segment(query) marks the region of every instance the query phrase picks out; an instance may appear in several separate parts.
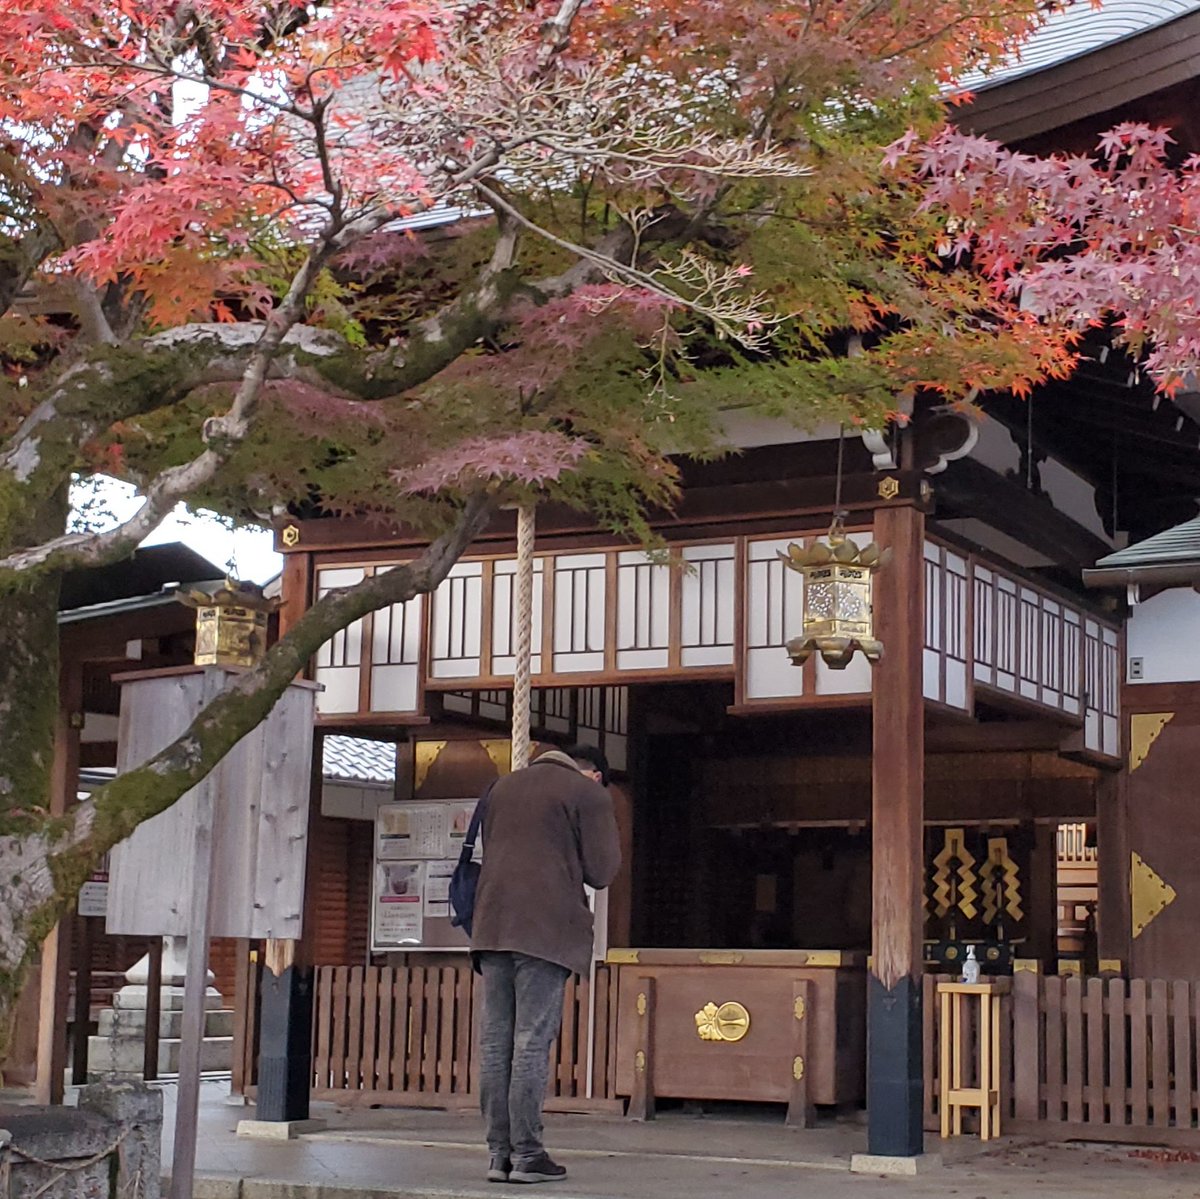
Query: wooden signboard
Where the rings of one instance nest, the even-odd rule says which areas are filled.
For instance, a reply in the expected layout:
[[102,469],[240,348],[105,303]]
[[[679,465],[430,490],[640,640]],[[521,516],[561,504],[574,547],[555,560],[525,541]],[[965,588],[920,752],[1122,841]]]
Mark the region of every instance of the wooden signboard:
[[[209,902],[209,937],[296,939],[301,933],[311,771],[315,685],[294,682],[263,723],[244,738],[202,783],[164,812],[144,823],[112,852],[107,911],[107,932],[133,936],[188,935],[197,851],[195,842],[202,799],[213,806],[211,875],[215,882]],[[123,677],[117,770],[124,771],[142,764],[178,736],[224,683],[226,672],[218,667],[186,667],[175,671],[131,674]]]

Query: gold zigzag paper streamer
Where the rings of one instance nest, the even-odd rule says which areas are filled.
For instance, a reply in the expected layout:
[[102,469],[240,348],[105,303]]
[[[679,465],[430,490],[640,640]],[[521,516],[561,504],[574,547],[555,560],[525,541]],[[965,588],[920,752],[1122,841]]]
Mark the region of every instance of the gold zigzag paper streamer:
[[939,917],[945,917],[950,910],[951,900],[950,864],[956,860],[959,864],[956,871],[959,881],[957,906],[969,920],[976,915],[975,859],[966,848],[963,828],[945,830],[944,847],[934,859],[935,870],[933,896],[934,910]]

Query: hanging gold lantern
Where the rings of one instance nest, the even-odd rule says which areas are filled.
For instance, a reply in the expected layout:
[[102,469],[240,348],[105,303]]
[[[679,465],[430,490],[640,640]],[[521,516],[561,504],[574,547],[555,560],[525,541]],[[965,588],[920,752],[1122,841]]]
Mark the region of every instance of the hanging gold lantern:
[[254,584],[227,578],[222,586],[212,593],[196,590],[178,593],[180,601],[197,610],[194,664],[251,667],[261,660],[267,649],[268,616],[279,604],[279,600],[266,597],[261,588]]
[[788,641],[787,649],[794,665],[803,665],[815,650],[832,669],[844,669],[858,650],[873,664],[882,657],[883,645],[873,636],[872,581],[874,572],[882,564],[883,556],[875,542],[862,549],[844,535],[840,519],[835,518],[827,541],[817,541],[805,548],[793,543],[780,556],[788,568],[797,571],[804,579],[803,634]]

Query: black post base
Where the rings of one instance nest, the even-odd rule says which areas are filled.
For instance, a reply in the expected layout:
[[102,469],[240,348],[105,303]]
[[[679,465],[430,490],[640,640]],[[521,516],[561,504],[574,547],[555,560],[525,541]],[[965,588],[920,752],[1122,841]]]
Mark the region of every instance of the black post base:
[[888,990],[874,975],[868,976],[868,1041],[867,1074],[868,1150],[871,1155],[909,1157],[923,1153],[923,1109],[924,1097],[921,1012],[922,1002],[921,980],[907,977]]
[[276,977],[269,971],[263,972],[259,1032],[260,1038],[257,1089],[257,1120],[285,1122],[309,1119],[312,1066],[311,1046],[313,1009],[312,974],[292,966]]

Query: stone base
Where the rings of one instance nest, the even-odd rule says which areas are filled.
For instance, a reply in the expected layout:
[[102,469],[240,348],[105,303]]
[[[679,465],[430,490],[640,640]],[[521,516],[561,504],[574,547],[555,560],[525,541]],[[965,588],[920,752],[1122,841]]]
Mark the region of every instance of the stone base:
[[[142,1075],[144,1064],[144,1044],[141,1036],[99,1037],[89,1037],[88,1056],[88,1072],[90,1076],[122,1075],[132,1077]],[[202,1045],[201,1058],[201,1070],[207,1072],[228,1072],[232,1067],[233,1036],[220,1037],[206,1037]],[[158,1074],[163,1075],[178,1074],[181,1045],[180,1038],[162,1038],[158,1043]]]
[[[113,995],[113,1008],[119,1010],[139,1010],[144,1012],[147,1006],[148,986],[132,984],[123,987]],[[180,986],[164,986],[160,990],[160,1011],[182,1011],[184,1004],[184,988]],[[205,1006],[207,1010],[219,1010],[224,1008],[224,998],[215,988],[210,987],[206,989]]]
[[853,1154],[851,1160],[850,1169],[853,1173],[912,1177],[940,1170],[942,1166],[941,1156],[937,1154],[923,1154],[919,1156],[898,1156],[863,1154]]
[[268,1140],[289,1140],[304,1134],[323,1131],[327,1128],[327,1121],[320,1118],[311,1118],[304,1120],[282,1121],[243,1120],[238,1123],[237,1134],[238,1138]]
[[[105,1008],[98,1015],[98,1035],[102,1038],[143,1037],[147,1026],[147,1015],[146,1010]],[[205,1017],[205,1038],[222,1037],[232,1037],[234,1030],[235,1013],[229,1009],[210,1009]],[[161,1011],[159,1018],[159,1035],[161,1039],[177,1039],[181,1037],[183,1014],[180,1010]]]

